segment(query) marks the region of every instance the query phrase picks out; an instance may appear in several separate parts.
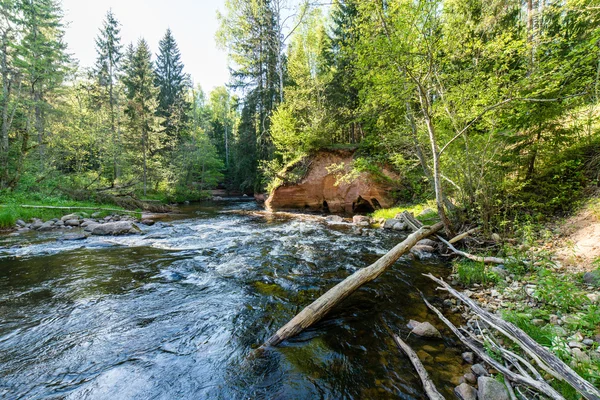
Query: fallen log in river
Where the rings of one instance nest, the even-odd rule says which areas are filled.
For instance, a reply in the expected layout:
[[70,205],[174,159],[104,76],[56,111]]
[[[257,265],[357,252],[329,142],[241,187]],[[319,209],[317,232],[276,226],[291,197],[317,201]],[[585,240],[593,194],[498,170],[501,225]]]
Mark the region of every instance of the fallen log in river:
[[304,330],[322,319],[330,310],[340,303],[351,294],[363,285],[377,278],[392,265],[403,255],[409,251],[417,242],[437,232],[443,228],[443,223],[438,223],[432,226],[424,226],[419,229],[410,235],[386,254],[370,266],[359,270],[332,288],[304,309],[266,341],[261,348],[268,346],[275,346],[285,340],[295,336]]

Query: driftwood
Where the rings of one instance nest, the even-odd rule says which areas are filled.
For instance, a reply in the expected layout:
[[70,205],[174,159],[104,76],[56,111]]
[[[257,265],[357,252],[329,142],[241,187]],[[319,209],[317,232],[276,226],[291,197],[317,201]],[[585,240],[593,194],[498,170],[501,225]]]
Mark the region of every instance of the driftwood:
[[[574,370],[545,348],[536,342],[523,331],[514,325],[483,309],[471,299],[453,288],[441,279],[437,278],[430,274],[425,275],[440,285],[440,289],[447,291],[465,304],[486,323],[519,345],[537,364],[541,368],[559,380],[564,380],[574,388],[584,397],[589,400],[600,400],[600,391],[589,382],[580,377]],[[511,376],[509,379],[514,380]]]
[[555,400],[566,400],[556,390],[545,381],[535,379],[529,376],[514,372],[504,365],[490,356],[474,339],[464,334],[441,313],[437,308],[432,305],[423,297],[425,303],[452,331],[458,338],[474,352],[485,362],[493,367],[500,372],[511,381],[531,387]]
[[[92,207],[70,206],[48,206],[26,205],[19,205],[18,207],[26,208],[43,209],[50,209],[71,210],[75,209],[82,210],[107,211],[114,212],[135,214],[139,212],[134,211],[130,211],[121,209],[108,208]],[[7,205],[0,205],[0,207],[4,207]]]
[[427,372],[419,358],[412,348],[407,344],[397,335],[392,335],[398,347],[406,354],[413,365],[423,384],[424,389],[429,399],[434,400],[444,400],[445,398],[440,394],[431,380]]
[[449,241],[450,244],[453,244],[461,240],[478,231],[479,231],[480,228],[477,227],[469,230],[463,233],[456,236],[450,240]]
[[[435,235],[437,239],[438,239],[443,243],[454,253],[474,261],[481,262],[488,264],[504,264],[508,261],[506,259],[495,257],[488,257],[476,256],[459,250],[455,248],[452,244],[464,238],[468,234],[472,233],[475,230],[471,230],[455,237],[449,241],[445,240],[444,238],[439,235]],[[405,210],[402,214],[402,219],[410,226],[415,230],[420,228],[423,224],[419,221],[412,215]]]
[[275,346],[283,341],[296,335],[302,331],[320,320],[334,307],[363,285],[375,279],[379,276],[404,254],[408,252],[417,242],[433,234],[443,228],[443,223],[438,223],[430,227],[422,227],[418,230],[407,237],[404,241],[400,243],[373,264],[357,271],[332,288],[304,309],[266,341],[261,348],[268,346]]

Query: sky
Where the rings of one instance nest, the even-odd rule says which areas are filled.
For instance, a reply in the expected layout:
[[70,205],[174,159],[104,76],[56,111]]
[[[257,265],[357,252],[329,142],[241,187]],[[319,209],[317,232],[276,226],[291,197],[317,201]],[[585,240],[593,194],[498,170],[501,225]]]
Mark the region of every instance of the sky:
[[225,0],[62,0],[67,25],[65,38],[70,53],[78,60],[81,67],[89,67],[94,64],[96,57],[94,40],[98,33],[108,10],[111,9],[121,24],[121,36],[124,47],[142,37],[146,39],[155,55],[158,50],[158,43],[164,34],[167,28],[171,28],[179,47],[186,72],[191,75],[195,85],[199,83],[206,92],[229,81],[226,52],[217,48],[215,34],[218,27],[217,10],[224,11]]

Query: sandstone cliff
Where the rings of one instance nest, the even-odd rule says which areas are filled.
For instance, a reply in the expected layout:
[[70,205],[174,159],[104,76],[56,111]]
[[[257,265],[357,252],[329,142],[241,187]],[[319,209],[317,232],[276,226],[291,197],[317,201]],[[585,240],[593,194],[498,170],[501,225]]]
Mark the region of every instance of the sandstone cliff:
[[[348,150],[322,150],[304,162],[305,166],[304,176],[296,183],[284,183],[274,189],[265,204],[269,210],[286,209],[305,209],[309,210],[351,214],[368,212],[380,208],[386,208],[393,205],[392,186],[385,180],[364,171],[350,181],[338,180],[343,173],[332,171],[332,167],[337,166],[336,170],[349,171],[354,158],[354,151]],[[383,174],[389,178],[396,179],[395,175],[390,171],[383,169]]]

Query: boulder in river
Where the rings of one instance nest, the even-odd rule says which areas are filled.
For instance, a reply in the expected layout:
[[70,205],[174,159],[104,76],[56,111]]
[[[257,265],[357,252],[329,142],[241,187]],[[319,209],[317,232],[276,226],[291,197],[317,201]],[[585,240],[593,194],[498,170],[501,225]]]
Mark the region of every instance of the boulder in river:
[[435,248],[432,247],[427,245],[421,245],[417,244],[410,249],[410,253],[414,255],[416,257],[421,260],[433,257],[433,253],[435,252]]
[[70,215],[66,215],[61,218],[62,221],[65,222],[69,220],[77,220],[79,219],[79,215],[75,214],[68,214]]
[[122,235],[139,233],[140,231],[139,227],[130,221],[119,221],[115,222],[109,222],[101,224],[93,225],[88,226],[87,229],[91,227],[91,231],[92,235]]
[[55,228],[55,221],[50,220],[50,221],[45,222],[37,229],[40,231],[49,231]]
[[79,219],[68,219],[70,220],[61,221],[63,222],[65,226],[69,226],[76,227],[80,226],[80,222]]
[[343,218],[341,216],[335,215],[331,215],[326,218],[326,222],[330,224],[339,224],[344,222]]
[[359,215],[355,215],[353,218],[353,223],[354,225],[363,226],[368,226],[370,225],[372,221],[370,217],[366,216]]

